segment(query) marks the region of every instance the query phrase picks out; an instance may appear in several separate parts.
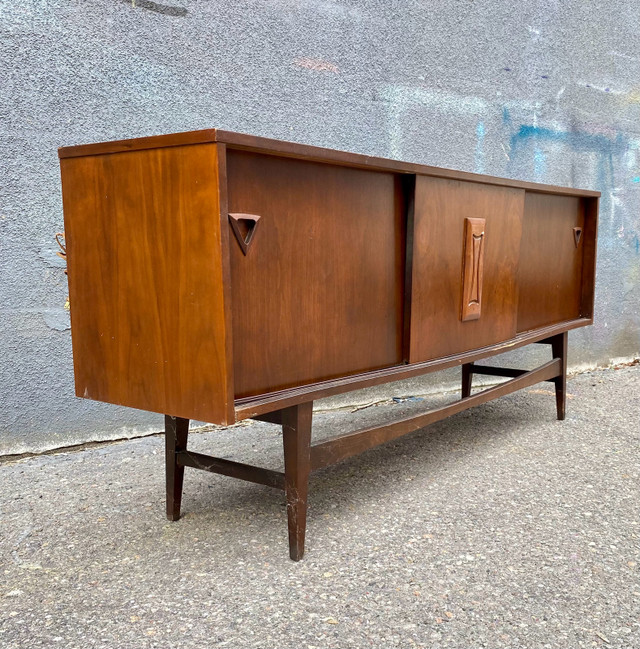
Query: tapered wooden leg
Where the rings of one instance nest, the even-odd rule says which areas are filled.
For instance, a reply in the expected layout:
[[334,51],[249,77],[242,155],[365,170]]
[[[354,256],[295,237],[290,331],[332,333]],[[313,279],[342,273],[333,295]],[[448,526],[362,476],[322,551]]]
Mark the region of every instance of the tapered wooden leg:
[[462,389],[461,394],[462,398],[469,397],[471,393],[473,372],[473,363],[462,364]]
[[189,419],[182,418],[165,415],[166,471],[166,508],[167,518],[172,521],[179,520],[180,512],[184,472],[184,467],[178,465],[176,461],[176,455],[179,451],[186,450],[188,437]]
[[312,419],[312,401],[281,410],[282,420],[285,474],[285,489],[287,504],[288,526],[290,556],[295,562],[303,558],[305,537],[308,488],[310,469],[310,450]]
[[556,396],[557,416],[558,420],[564,420],[566,407],[566,377],[567,363],[568,341],[568,331],[552,337],[552,348],[553,358],[560,358],[562,361],[562,375],[554,379]]

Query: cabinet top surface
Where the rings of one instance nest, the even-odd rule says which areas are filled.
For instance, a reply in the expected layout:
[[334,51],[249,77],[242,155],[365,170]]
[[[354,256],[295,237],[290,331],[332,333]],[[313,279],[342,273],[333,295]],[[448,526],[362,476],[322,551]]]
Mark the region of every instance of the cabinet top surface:
[[223,143],[231,148],[256,151],[265,153],[382,171],[413,174],[421,174],[457,180],[471,181],[548,193],[590,197],[600,197],[600,192],[514,180],[383,158],[255,136],[216,129],[208,129],[179,133],[64,147],[59,148],[58,152],[60,159],[117,153],[138,150],[209,143]]

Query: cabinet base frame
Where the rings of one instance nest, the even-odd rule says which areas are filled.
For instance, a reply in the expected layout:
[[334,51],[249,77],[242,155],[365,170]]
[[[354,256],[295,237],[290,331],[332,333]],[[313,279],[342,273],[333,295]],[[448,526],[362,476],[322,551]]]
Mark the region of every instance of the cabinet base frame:
[[[167,519],[174,521],[179,519],[180,513],[184,468],[191,467],[261,484],[286,491],[290,557],[297,562],[303,557],[305,537],[309,479],[310,473],[407,434],[454,414],[544,381],[554,382],[558,420],[564,419],[566,399],[567,331],[537,342],[551,344],[552,360],[531,371],[479,365],[472,362],[462,365],[462,398],[454,403],[388,424],[339,435],[315,444],[311,444],[312,417],[312,401],[306,402],[259,415],[253,418],[281,425],[283,430],[284,473],[188,451],[187,446],[189,420],[165,415]],[[507,381],[471,395],[473,374],[479,374],[511,377]]]

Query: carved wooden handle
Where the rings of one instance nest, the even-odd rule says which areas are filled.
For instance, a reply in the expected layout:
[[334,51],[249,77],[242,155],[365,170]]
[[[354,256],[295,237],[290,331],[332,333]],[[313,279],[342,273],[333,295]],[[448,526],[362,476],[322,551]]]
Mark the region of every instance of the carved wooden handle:
[[461,320],[466,321],[480,319],[481,310],[483,275],[483,265],[485,230],[485,219],[477,218],[465,218],[464,239],[463,274]]
[[575,247],[578,248],[581,239],[582,233],[582,228],[580,227],[574,227],[573,230],[574,239]]
[[229,213],[229,219],[232,229],[244,255],[247,255],[249,247],[254,237],[258,223],[261,217],[257,215],[241,213]]

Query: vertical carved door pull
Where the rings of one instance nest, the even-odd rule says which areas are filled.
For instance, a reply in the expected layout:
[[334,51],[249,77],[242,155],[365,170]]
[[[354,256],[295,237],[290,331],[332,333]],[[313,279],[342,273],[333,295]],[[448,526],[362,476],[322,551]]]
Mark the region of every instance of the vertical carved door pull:
[[469,321],[479,319],[481,314],[481,309],[483,274],[483,265],[485,234],[485,219],[465,217],[464,236],[463,273],[461,321]]

